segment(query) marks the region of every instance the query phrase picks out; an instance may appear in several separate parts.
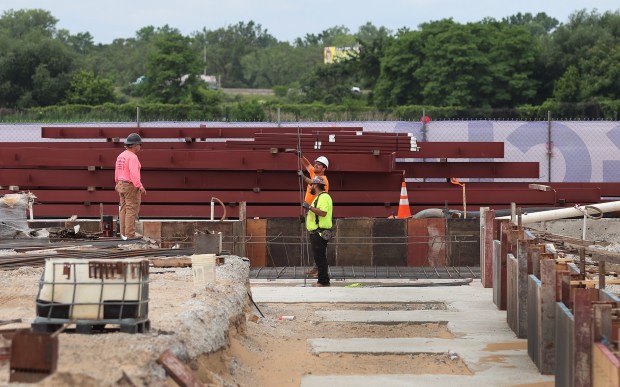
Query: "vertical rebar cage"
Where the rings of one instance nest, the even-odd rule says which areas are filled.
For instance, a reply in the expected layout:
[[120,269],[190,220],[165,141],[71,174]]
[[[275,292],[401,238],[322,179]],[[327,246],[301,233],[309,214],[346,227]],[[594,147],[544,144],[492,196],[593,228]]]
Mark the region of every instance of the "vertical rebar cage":
[[148,307],[149,261],[143,258],[105,260],[52,258],[46,260],[44,272],[40,281],[36,304],[36,318],[32,325],[34,331],[54,331],[62,324],[75,323],[78,331],[89,332],[94,328],[103,328],[108,324],[120,325],[121,331],[132,333],[148,331],[149,327],[148,316]]

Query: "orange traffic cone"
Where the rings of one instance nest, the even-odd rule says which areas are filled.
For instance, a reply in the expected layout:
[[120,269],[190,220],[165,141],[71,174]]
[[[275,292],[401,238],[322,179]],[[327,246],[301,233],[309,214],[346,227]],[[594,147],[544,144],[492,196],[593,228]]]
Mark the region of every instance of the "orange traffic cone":
[[397,217],[398,218],[407,218],[411,217],[411,213],[410,209],[409,202],[406,185],[405,181],[402,182],[400,197],[399,206]]

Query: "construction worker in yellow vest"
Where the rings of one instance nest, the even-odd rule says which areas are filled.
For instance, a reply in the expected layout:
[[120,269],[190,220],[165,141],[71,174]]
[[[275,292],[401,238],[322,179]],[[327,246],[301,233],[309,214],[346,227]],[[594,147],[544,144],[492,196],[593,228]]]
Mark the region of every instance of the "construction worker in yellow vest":
[[333,222],[332,218],[333,210],[333,201],[329,194],[324,191],[325,183],[324,177],[320,176],[316,176],[310,181],[311,189],[316,196],[312,204],[302,202],[302,206],[308,211],[306,218],[306,227],[310,235],[310,242],[315,263],[318,269],[318,281],[314,286],[321,287],[330,286],[330,281],[327,257],[326,255],[328,242],[332,236],[332,230]]
[[[304,201],[309,205],[313,202],[317,195],[311,192],[311,182],[314,177],[319,176],[323,177],[325,184],[325,192],[329,192],[329,182],[325,173],[329,165],[328,159],[324,156],[319,156],[312,165],[307,158],[302,155],[301,150],[299,153],[300,162],[310,175],[310,177],[306,177],[302,170],[298,170],[298,175],[302,178],[307,185]],[[305,274],[312,276],[317,276],[318,272],[318,269],[315,263],[314,267],[306,271]]]

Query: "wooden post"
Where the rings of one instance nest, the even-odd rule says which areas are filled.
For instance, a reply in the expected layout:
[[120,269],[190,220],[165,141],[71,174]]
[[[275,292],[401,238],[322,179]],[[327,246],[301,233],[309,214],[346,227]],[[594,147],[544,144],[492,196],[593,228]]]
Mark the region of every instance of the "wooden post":
[[480,264],[484,274],[481,278],[482,284],[485,288],[489,288],[493,287],[493,246],[494,234],[495,214],[495,210],[489,210],[484,212],[484,247],[483,245],[484,253],[484,262]]
[[541,281],[542,285],[541,292],[541,339],[539,343],[541,350],[541,359],[540,370],[542,374],[555,374],[555,327],[556,295],[556,279],[555,260],[551,259],[545,259],[541,261]]
[[247,246],[246,242],[247,228],[247,202],[242,200],[239,204],[239,220],[241,224],[241,237],[240,235],[241,240],[239,244],[239,250],[238,255],[241,257],[247,257]]
[[509,327],[517,334],[518,330],[518,266],[518,262],[516,258],[513,254],[509,253],[507,256],[507,312],[506,316]]
[[606,285],[605,284],[605,273],[606,275],[605,261],[600,261],[598,262],[599,272],[599,288],[600,290],[604,290]]
[[518,272],[517,285],[518,311],[517,338],[527,338],[527,317],[528,281],[528,251],[529,243],[525,240],[519,240],[517,248]]
[[594,323],[593,330],[593,342],[601,342],[604,336],[608,342],[612,342],[612,304],[593,304]]
[[592,382],[591,366],[592,362],[592,335],[591,326],[592,322],[591,301],[589,289],[575,289],[574,306],[574,353],[575,357],[574,366],[574,387],[592,387]]

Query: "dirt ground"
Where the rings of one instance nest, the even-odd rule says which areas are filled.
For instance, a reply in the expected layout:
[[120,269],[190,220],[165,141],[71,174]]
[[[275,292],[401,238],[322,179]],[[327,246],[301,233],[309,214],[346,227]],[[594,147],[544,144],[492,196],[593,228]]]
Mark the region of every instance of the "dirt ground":
[[[206,370],[218,370],[221,376],[228,372],[226,382],[232,385],[249,386],[299,386],[304,375],[393,374],[471,374],[461,359],[451,360],[449,355],[416,354],[390,355],[324,353],[317,355],[308,352],[307,340],[315,338],[351,338],[356,337],[379,338],[408,337],[432,337],[453,338],[445,324],[412,324],[408,323],[378,324],[335,322],[324,321],[315,313],[320,310],[342,309],[344,305],[318,304],[258,304],[265,317],[255,322],[248,320],[244,332],[232,332],[229,346],[219,354],[201,357],[198,362],[198,372],[202,373]],[[345,309],[382,310],[387,306],[376,304],[347,304]],[[403,309],[425,309],[424,304],[400,304]],[[293,321],[279,320],[281,315],[296,316]],[[255,309],[251,312],[258,314]]]
[[[426,355],[311,354],[308,350],[306,340],[316,338],[381,337],[453,337],[444,323],[414,324],[407,323],[383,324],[346,323],[323,321],[316,311],[343,307],[331,304],[258,304],[264,319],[245,295],[246,281],[240,277],[243,270],[218,268],[218,283],[201,291],[193,285],[190,268],[171,269],[151,268],[149,313],[151,332],[147,334],[127,334],[116,331],[88,335],[76,334],[70,329],[59,336],[60,347],[57,372],[38,384],[45,386],[175,386],[174,382],[156,362],[159,355],[169,348],[191,368],[197,377],[207,385],[220,386],[297,386],[304,375],[404,373],[470,374],[461,359],[451,360],[448,354]],[[21,319],[23,323],[4,325],[0,329],[27,328],[35,316],[35,300],[42,268],[24,267],[16,270],[0,270],[0,320]],[[443,309],[445,304],[346,304],[347,309],[377,310],[396,309]],[[9,376],[8,361],[0,364],[0,385],[7,385]],[[277,319],[282,315],[292,315],[296,318],[291,321]],[[219,310],[224,303],[224,311]]]

